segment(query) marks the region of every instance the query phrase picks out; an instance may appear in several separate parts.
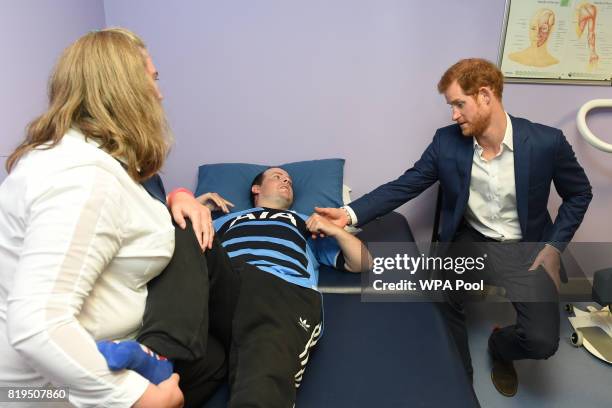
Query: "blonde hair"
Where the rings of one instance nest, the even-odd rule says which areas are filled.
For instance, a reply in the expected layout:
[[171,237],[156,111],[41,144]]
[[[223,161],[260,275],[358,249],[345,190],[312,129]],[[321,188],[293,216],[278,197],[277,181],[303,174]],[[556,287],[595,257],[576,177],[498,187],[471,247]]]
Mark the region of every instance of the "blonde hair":
[[171,139],[164,112],[152,79],[146,72],[146,46],[137,35],[123,28],[110,28],[85,34],[64,51],[56,65],[49,82],[49,106],[46,112],[28,124],[25,141],[7,158],[6,169],[10,172],[21,157],[31,150],[43,145],[44,149],[53,148],[71,127],[78,129],[87,137],[96,140],[105,151],[115,158],[121,158],[127,165],[127,171],[133,180],[142,181],[159,171],[167,155]]

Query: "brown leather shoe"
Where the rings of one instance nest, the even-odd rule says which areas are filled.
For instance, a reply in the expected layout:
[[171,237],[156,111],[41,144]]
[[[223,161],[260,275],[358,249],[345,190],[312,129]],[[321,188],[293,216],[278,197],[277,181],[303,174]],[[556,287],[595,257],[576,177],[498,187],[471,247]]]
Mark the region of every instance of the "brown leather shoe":
[[518,387],[518,378],[517,373],[512,362],[505,362],[492,357],[493,363],[491,373],[491,377],[493,384],[499,393],[507,397],[512,397],[517,393]]

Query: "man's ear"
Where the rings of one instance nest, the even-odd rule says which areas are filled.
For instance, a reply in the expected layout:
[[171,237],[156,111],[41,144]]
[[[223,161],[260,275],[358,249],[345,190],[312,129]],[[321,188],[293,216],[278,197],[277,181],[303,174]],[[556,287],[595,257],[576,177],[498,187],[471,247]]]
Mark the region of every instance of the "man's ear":
[[259,194],[261,189],[261,186],[259,185],[253,185],[251,188],[251,192],[254,194]]
[[482,87],[479,89],[479,93],[483,98],[483,100],[487,105],[491,103],[491,102],[494,97],[494,95],[492,91],[489,87]]

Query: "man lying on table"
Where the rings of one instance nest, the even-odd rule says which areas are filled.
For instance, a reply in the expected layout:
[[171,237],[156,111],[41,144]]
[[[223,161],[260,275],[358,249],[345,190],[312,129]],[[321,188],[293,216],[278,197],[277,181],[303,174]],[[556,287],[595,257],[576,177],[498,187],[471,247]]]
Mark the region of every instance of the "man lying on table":
[[[137,339],[141,343],[172,361],[181,378],[198,376],[202,379],[199,385],[184,390],[185,406],[199,406],[210,397],[229,370],[230,407],[292,407],[312,348],[317,342],[322,332],[322,309],[321,296],[317,289],[319,263],[352,272],[362,272],[369,268],[371,257],[359,239],[317,214],[308,217],[290,210],[293,203],[292,179],[284,169],[273,167],[259,174],[252,183],[251,192],[254,208],[224,215],[213,222],[216,234],[212,249],[202,254],[192,232],[178,228],[174,257],[167,269],[150,285],[143,327]],[[136,368],[129,364],[143,349],[135,342],[105,343],[101,349],[109,363],[118,356],[128,355],[115,368]],[[230,203],[208,193],[198,198],[215,210]],[[164,375],[171,375],[172,364],[165,360]],[[150,367],[159,368],[158,360],[154,357],[149,359]]]

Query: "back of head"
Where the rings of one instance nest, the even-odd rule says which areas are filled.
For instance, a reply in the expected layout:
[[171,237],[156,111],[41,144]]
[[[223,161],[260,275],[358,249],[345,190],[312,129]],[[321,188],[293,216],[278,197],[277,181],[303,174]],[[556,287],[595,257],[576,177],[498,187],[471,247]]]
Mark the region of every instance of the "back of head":
[[443,75],[438,83],[438,91],[443,94],[455,80],[466,95],[476,95],[478,91],[481,87],[489,87],[500,102],[502,100],[503,86],[503,82],[504,78],[502,72],[498,69],[496,65],[484,59],[474,58],[460,60],[450,67]]
[[144,42],[132,32],[121,28],[112,28],[88,33],[64,50],[53,71],[49,85],[49,105],[47,111],[29,124],[25,140],[7,160],[7,170],[11,170],[15,163],[28,151],[45,144],[49,147],[56,145],[70,128],[75,128],[97,141],[105,151],[114,157],[123,159],[132,178],[139,181],[156,173],[162,166],[169,148],[169,134],[164,112],[156,93],[153,81],[146,72],[147,54]]
[[256,175],[252,181],[251,185],[250,196],[252,206],[255,207],[257,206],[256,201],[257,193],[256,195],[253,191],[253,186],[261,186],[266,171],[272,167],[268,167]]

